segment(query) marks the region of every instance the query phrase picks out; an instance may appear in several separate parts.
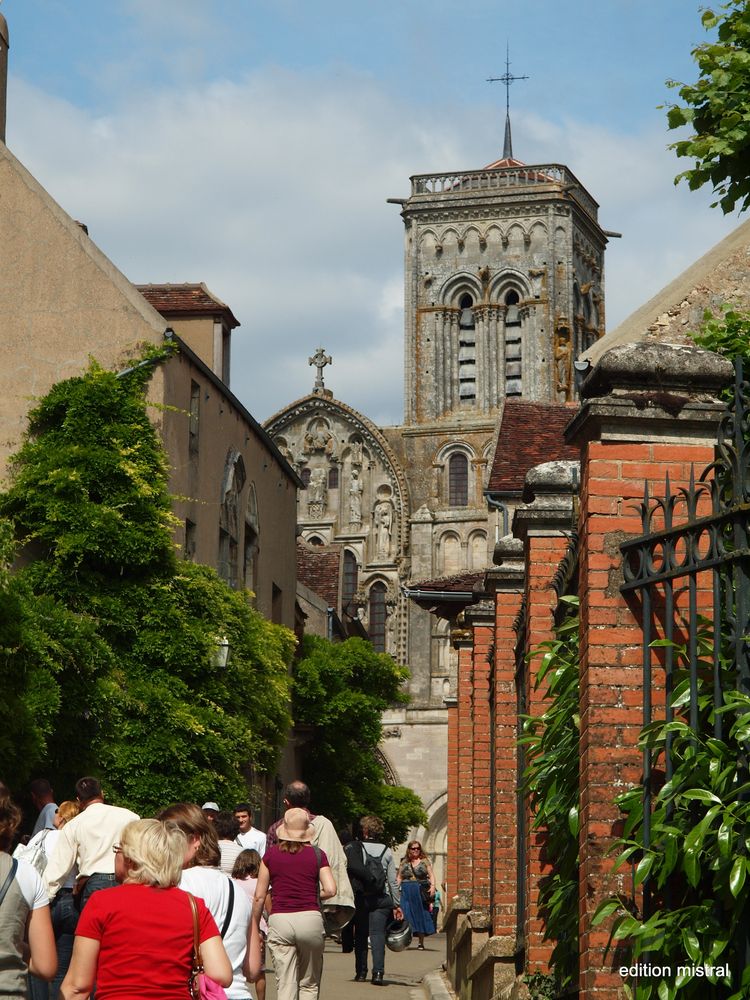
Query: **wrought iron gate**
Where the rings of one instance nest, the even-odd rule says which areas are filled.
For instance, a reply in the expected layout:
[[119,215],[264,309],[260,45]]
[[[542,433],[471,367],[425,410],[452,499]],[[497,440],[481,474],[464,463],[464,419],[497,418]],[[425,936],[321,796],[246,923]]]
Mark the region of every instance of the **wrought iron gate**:
[[[620,591],[639,602],[642,617],[643,723],[649,725],[660,710],[668,723],[676,717],[673,705],[678,646],[683,648],[689,679],[689,696],[677,713],[697,734],[702,723],[699,711],[699,675],[710,661],[714,709],[722,707],[728,660],[738,689],[750,695],[750,384],[744,378],[741,364],[736,362],[733,400],[720,424],[715,461],[696,478],[692,472],[688,486],[673,489],[667,476],[663,495],[653,496],[647,482],[641,510],[642,535],[622,543],[624,581]],[[643,846],[651,847],[650,810],[656,789],[653,751],[646,749],[643,755]],[[668,735],[664,757],[664,780],[669,781],[674,770]],[[713,711],[713,736],[723,738],[723,714]],[[644,916],[649,916],[651,892],[647,878],[644,884]],[[654,701],[656,660],[664,691]],[[750,964],[747,940],[742,940],[746,964]]]

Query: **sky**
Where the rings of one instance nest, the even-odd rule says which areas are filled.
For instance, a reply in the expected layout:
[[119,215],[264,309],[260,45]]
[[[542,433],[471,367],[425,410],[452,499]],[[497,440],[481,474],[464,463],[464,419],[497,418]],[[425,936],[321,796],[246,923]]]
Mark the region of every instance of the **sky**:
[[7,144],[71,216],[86,223],[93,240],[134,283],[204,281],[242,323],[233,335],[231,389],[260,421],[312,390],[315,372],[307,360],[320,345],[334,358],[324,377],[334,395],[380,424],[398,424],[403,415],[403,223],[390,199],[408,196],[410,175],[481,167],[502,155],[505,88],[486,79],[504,73],[507,45],[512,74],[529,77],[510,86],[514,155],[527,163],[565,163],[598,201],[601,227],[623,234],[610,242],[605,259],[605,310],[610,330],[743,220],[710,207],[712,196],[672,182],[688,164],[669,152],[664,103],[675,99],[665,80],[695,81],[697,74],[690,50],[705,39],[697,0],[276,0],[4,0],[11,38]]

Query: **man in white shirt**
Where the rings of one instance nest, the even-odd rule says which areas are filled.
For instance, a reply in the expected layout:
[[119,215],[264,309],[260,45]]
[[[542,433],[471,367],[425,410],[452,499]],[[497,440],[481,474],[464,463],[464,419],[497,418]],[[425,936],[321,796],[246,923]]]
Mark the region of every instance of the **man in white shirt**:
[[236,842],[241,845],[243,849],[256,849],[262,858],[266,849],[266,834],[252,826],[252,807],[247,803],[239,803],[235,806],[234,813],[235,817],[239,823],[240,831],[236,838]]
[[138,815],[127,809],[105,804],[102,789],[98,780],[92,777],[83,777],[76,784],[76,793],[81,812],[63,827],[44,874],[50,899],[54,898],[73,866],[77,863],[79,871],[78,888],[84,878],[86,883],[81,886],[81,909],[94,891],[116,885],[114,866],[115,858],[114,847],[118,845],[122,831],[129,822],[140,819]]

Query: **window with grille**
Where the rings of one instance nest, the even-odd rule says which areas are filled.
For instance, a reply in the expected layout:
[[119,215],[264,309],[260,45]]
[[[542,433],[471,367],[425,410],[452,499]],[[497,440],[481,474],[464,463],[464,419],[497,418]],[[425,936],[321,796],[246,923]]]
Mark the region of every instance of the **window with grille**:
[[386,585],[381,582],[377,582],[370,588],[369,597],[369,636],[374,649],[379,652],[386,652]]
[[354,554],[349,551],[345,551],[344,555],[342,589],[342,611],[351,615],[355,614],[356,609],[353,603],[354,597],[356,593],[358,584],[358,567],[357,560]]
[[522,357],[521,322],[519,306],[520,299],[518,293],[514,290],[509,290],[505,296],[506,313],[505,320],[505,396],[520,396],[522,392]]
[[474,403],[476,399],[476,331],[472,297],[468,294],[463,294],[459,301],[459,342],[458,355],[459,377],[459,396],[462,403]]
[[468,460],[465,454],[457,453],[450,456],[448,464],[448,501],[450,507],[468,507]]

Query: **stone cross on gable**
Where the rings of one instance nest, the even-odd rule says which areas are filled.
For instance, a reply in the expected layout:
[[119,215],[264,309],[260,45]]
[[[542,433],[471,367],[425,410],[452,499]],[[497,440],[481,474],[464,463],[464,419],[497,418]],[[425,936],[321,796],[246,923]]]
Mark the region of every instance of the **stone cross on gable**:
[[332,356],[326,355],[323,348],[319,347],[314,355],[309,358],[309,365],[315,366],[317,370],[317,375],[313,389],[313,393],[323,393],[325,388],[323,377],[323,370],[326,365],[332,364]]

